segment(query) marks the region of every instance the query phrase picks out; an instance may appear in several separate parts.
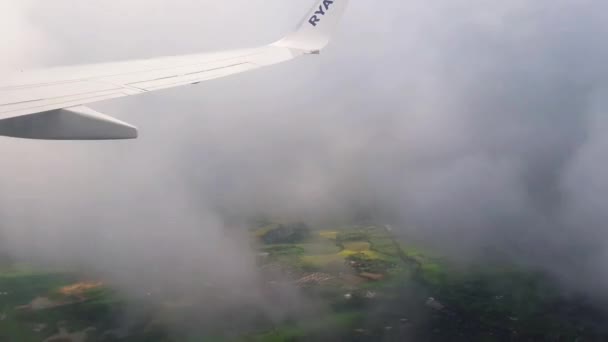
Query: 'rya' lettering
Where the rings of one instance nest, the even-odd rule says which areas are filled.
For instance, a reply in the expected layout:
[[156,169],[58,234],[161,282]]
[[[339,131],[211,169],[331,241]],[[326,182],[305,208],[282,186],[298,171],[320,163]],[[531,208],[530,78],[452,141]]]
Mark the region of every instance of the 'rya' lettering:
[[324,0],[322,4],[320,5],[319,6],[318,10],[314,12],[313,16],[309,19],[309,23],[313,26],[317,26],[317,25],[321,20],[322,17],[326,14],[330,7],[334,2],[334,0]]

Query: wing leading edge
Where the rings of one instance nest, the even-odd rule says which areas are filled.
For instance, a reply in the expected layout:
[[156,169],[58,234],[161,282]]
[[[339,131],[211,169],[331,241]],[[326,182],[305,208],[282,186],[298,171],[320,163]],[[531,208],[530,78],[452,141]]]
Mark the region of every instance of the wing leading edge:
[[88,108],[83,105],[115,98],[136,95],[152,91],[198,83],[288,61],[306,54],[316,54],[327,45],[349,0],[322,0],[317,2],[301,23],[298,29],[275,43],[258,48],[111,63],[53,68],[10,75],[0,82],[0,135],[32,139],[77,140],[128,139],[137,137],[137,128]]

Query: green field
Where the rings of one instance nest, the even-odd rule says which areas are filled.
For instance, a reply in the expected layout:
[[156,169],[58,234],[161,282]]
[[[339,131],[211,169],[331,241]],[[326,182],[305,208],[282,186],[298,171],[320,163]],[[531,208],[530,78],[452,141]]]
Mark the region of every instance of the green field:
[[[150,314],[125,332],[117,333],[118,323],[128,308],[127,301],[106,284],[98,283],[69,272],[36,268],[23,264],[4,265],[0,272],[0,341],[34,342],[43,341],[69,342],[112,341],[132,342],[233,341],[400,341],[409,339],[420,341],[608,341],[605,315],[580,298],[562,296],[546,275],[520,269],[512,265],[489,265],[481,263],[465,267],[451,262],[443,256],[422,246],[412,246],[395,237],[383,226],[309,227],[303,224],[281,223],[252,228],[251,240],[261,254],[258,262],[260,270],[277,269],[284,273],[281,277],[299,289],[300,295],[312,302],[321,302],[323,309],[315,313],[277,321],[261,321],[254,325],[232,326],[229,335],[207,328],[183,333],[167,330],[163,322],[158,322],[158,307],[144,307]],[[169,323],[190,315],[178,307],[162,313]],[[230,316],[238,320],[239,310]]]

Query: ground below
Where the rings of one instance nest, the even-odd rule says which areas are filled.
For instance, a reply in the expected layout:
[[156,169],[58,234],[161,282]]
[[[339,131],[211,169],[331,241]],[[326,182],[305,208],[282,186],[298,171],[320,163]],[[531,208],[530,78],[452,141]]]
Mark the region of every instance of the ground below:
[[[139,323],[124,329],[117,322],[127,311],[126,299],[101,279],[87,279],[70,272],[42,269],[6,261],[0,265],[0,342],[8,342],[177,341],[458,341],[608,341],[608,316],[583,297],[561,294],[548,276],[506,264],[457,265],[439,254],[393,236],[390,226],[372,224],[311,227],[303,223],[263,222],[251,227],[252,244],[258,249],[257,263],[270,292],[280,281],[296,288],[303,297],[323,304],[323,313],[275,321],[262,321],[241,326],[231,323],[228,334],[226,329],[205,327],[182,334],[174,329],[165,329],[157,313],[161,310],[166,320],[168,315],[186,315],[191,305],[175,305],[175,297],[149,309],[151,313]],[[230,314],[233,321],[239,321],[239,309]]]

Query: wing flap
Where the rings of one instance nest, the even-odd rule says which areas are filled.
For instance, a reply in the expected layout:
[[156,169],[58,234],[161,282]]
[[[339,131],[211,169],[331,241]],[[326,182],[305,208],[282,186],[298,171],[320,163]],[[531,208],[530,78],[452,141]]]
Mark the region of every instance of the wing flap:
[[[83,103],[92,103],[131,95],[135,92],[133,91],[129,94],[126,89],[117,89],[113,90],[100,91],[88,93],[56,97],[55,98],[43,99],[0,107],[0,119],[7,118],[36,113],[44,112],[59,109],[73,107],[81,105]],[[140,90],[139,92],[144,92]]]
[[49,99],[71,96],[77,96],[106,91],[120,90],[120,86],[91,81],[76,81],[65,83],[60,85],[56,84],[42,85],[26,87],[15,89],[0,90],[0,94],[11,92],[9,97],[4,98],[9,102],[0,104],[2,108],[1,112],[8,111],[25,107],[32,103]]
[[250,70],[256,68],[255,65],[248,63],[241,63],[216,69],[208,70],[180,75],[171,76],[131,83],[127,85],[148,91],[158,90],[183,85],[190,84],[238,73]]

